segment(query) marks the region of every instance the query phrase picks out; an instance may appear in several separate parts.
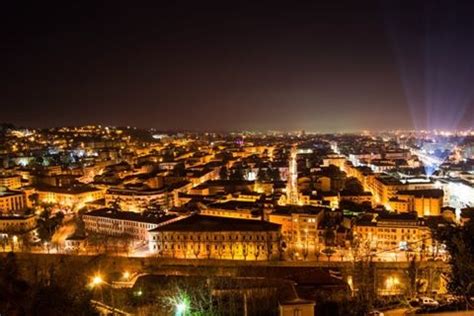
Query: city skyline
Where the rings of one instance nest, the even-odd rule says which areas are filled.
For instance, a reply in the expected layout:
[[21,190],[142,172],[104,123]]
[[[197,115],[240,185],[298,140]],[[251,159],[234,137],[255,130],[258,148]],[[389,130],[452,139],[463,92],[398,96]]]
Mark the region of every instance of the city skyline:
[[[437,26],[445,26],[457,38],[472,39],[471,24],[465,21],[472,9],[469,5],[452,6],[446,3],[402,5],[397,7],[392,3],[381,5],[377,0],[354,3],[300,5],[288,7],[280,5],[172,5],[149,8],[129,8],[119,3],[109,6],[65,5],[54,7],[43,4],[25,8],[12,3],[4,12],[2,32],[6,47],[1,54],[6,69],[1,76],[2,121],[22,126],[43,127],[92,124],[195,131],[267,130],[325,132],[353,132],[362,130],[425,129],[470,129],[473,125],[473,105],[468,85],[471,74],[467,57],[472,45],[459,44],[452,49],[466,48],[461,55],[441,49],[439,55],[418,56],[419,51],[404,50],[420,38],[432,38],[431,44],[420,49],[437,51],[437,45],[446,44],[436,31]],[[439,22],[428,32],[422,26],[444,12],[457,16],[457,23]],[[457,77],[452,75],[458,64],[444,67],[446,60],[456,60],[465,66],[468,74]],[[423,77],[438,72],[458,86],[439,89],[447,82]],[[423,68],[429,58],[431,69]],[[399,21],[406,22],[401,29]]]

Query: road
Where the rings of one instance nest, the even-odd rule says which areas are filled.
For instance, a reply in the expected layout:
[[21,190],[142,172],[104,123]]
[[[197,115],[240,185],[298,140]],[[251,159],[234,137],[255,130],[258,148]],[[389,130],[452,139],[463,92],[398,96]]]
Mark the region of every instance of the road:
[[405,316],[408,309],[406,308],[400,308],[392,310],[384,311],[384,315],[387,316]]
[[407,313],[409,309],[405,308],[399,308],[401,309],[397,309],[386,311],[384,311],[384,315],[387,316],[404,316],[408,315],[425,316],[472,316],[474,315],[474,311],[461,311],[445,312],[437,313],[421,314],[417,314]]

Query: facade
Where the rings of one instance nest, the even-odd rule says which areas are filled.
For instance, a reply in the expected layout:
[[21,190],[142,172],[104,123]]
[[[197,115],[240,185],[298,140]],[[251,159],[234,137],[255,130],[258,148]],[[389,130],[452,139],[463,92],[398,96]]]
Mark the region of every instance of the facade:
[[28,232],[35,228],[37,219],[35,215],[0,215],[0,232],[8,234],[11,233],[23,233]]
[[437,216],[441,214],[441,209],[443,206],[443,190],[437,189],[428,189],[424,190],[411,190],[399,191],[394,199],[389,201],[391,208],[400,212],[411,212],[413,211],[417,213],[419,217],[428,216]]
[[358,220],[354,226],[354,232],[358,239],[370,249],[383,250],[419,250],[423,247],[427,247],[431,245],[431,233],[429,227],[425,225],[424,221],[418,218],[417,213],[405,213],[401,214],[383,213],[376,216],[368,215]]
[[205,208],[200,211],[200,214],[205,215],[224,217],[232,218],[249,219],[260,220],[262,217],[262,211],[259,207],[255,202],[245,201],[231,200],[226,202],[218,203],[213,203],[209,205]]
[[337,155],[333,154],[334,155],[329,155],[324,158],[323,159],[323,166],[327,167],[331,165],[333,165],[337,167],[341,170],[344,170],[345,168],[346,161],[347,161],[345,157],[341,155]]
[[185,259],[216,259],[239,260],[272,260],[280,258],[280,225],[262,221],[229,218],[199,215],[191,215],[191,216],[151,230],[149,243],[150,251],[162,257]]
[[353,202],[359,204],[366,203],[370,203],[372,206],[372,193],[370,192],[365,192],[358,194],[354,194],[350,192],[345,191],[341,191],[339,195],[340,201],[344,200]]
[[396,196],[397,192],[406,188],[404,184],[397,179],[389,176],[385,176],[381,175],[374,178],[372,190],[374,197],[375,202],[386,206],[389,205],[389,200]]
[[82,251],[86,250],[87,243],[87,239],[86,237],[78,236],[71,236],[65,239],[65,249],[68,251]]
[[38,196],[38,200],[43,203],[51,203],[78,209],[82,208],[88,202],[90,202],[104,198],[104,194],[102,190],[93,187],[83,186],[72,186],[68,187],[41,187],[37,189]]
[[147,216],[131,212],[121,211],[104,207],[103,209],[94,210],[83,215],[83,219],[86,231],[105,235],[116,236],[128,236],[137,241],[141,241],[145,242],[149,240],[149,236],[148,231],[177,219],[179,218],[175,215],[153,216]]
[[298,298],[288,301],[284,301],[279,303],[279,316],[314,316],[315,302],[313,301]]
[[3,189],[0,189],[0,213],[15,212],[23,210],[26,208],[26,195],[22,192]]
[[0,174],[0,187],[4,187],[8,189],[17,189],[21,187],[22,186],[21,177],[20,175],[16,175]]
[[171,207],[168,191],[164,189],[148,189],[144,190],[140,189],[124,188],[109,188],[105,194],[106,205],[111,207],[115,203],[119,204],[121,209],[128,210],[134,212],[141,212],[150,204],[155,204],[165,209]]
[[324,209],[319,207],[303,206],[305,207],[291,208],[280,207],[272,213],[268,215],[270,223],[281,225],[281,229],[282,237],[287,246],[287,252],[297,259],[305,259],[314,255],[319,245],[318,230],[318,224],[322,221],[324,214]]

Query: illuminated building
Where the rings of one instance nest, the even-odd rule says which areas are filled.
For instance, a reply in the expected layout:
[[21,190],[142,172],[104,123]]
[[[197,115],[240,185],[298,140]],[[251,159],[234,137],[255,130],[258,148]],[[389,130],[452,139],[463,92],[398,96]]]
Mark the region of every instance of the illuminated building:
[[128,210],[134,212],[140,212],[146,209],[147,206],[151,204],[165,209],[173,206],[171,197],[169,193],[165,188],[159,189],[128,188],[115,188],[109,188],[105,194],[106,206],[112,206],[116,203],[124,210]]
[[107,208],[98,209],[84,214],[82,218],[84,222],[86,231],[105,235],[116,236],[128,236],[135,240],[145,242],[149,239],[148,231],[178,219],[178,217],[174,215],[164,215],[160,216],[156,215],[144,215],[131,212],[123,211]]
[[149,243],[150,251],[162,257],[175,258],[246,260],[274,260],[280,258],[280,225],[262,221],[229,218],[198,215],[191,216],[154,229],[149,232],[151,237]]
[[70,236],[65,239],[64,246],[66,251],[82,251],[86,249],[87,243],[87,237],[83,236]]
[[14,175],[4,174],[0,174],[0,187],[4,187],[8,189],[17,189],[21,187],[22,186],[21,177],[20,175]]
[[41,187],[37,188],[38,200],[42,203],[51,203],[78,209],[82,208],[88,202],[90,202],[104,198],[104,192],[101,190],[93,187],[83,186],[71,186],[69,187]]
[[262,219],[263,211],[262,206],[258,204],[253,201],[248,201],[231,200],[223,202],[213,203],[202,209],[201,208],[200,214],[205,215],[224,217],[230,218],[251,219],[259,220]]
[[351,192],[346,191],[342,190],[339,194],[340,201],[347,200],[345,201],[350,201],[358,204],[367,203],[371,204],[372,206],[372,193],[370,192],[364,192],[356,194]]
[[0,234],[21,233],[28,232],[35,228],[37,219],[35,215],[0,215]]
[[410,249],[418,251],[423,244],[427,247],[431,245],[431,233],[429,228],[425,224],[424,220],[418,218],[417,213],[406,213],[400,214],[383,213],[376,215],[368,214],[359,219],[353,227],[355,234],[360,241],[371,249],[382,250],[393,250],[393,251]]
[[17,191],[7,190],[4,188],[0,188],[0,213],[15,212],[24,210],[26,206],[26,196],[23,192]]
[[308,206],[301,207],[295,206],[283,206],[276,209],[276,210],[268,215],[269,222],[281,225],[281,232],[283,239],[294,256],[297,258],[314,257],[316,247],[317,248],[319,243],[318,236],[318,226],[324,215],[324,208]]
[[383,205],[388,208],[391,208],[389,203],[390,199],[395,198],[399,191],[410,190],[421,190],[430,189],[434,188],[434,184],[430,180],[417,178],[407,179],[399,179],[385,174],[381,174],[376,176],[370,184],[370,190],[374,197],[374,201],[379,204]]
[[333,165],[337,167],[341,170],[345,170],[345,166],[347,161],[345,157],[346,156],[338,155],[329,155],[323,158],[323,166],[326,167]]
[[436,216],[441,214],[441,209],[443,205],[443,191],[438,189],[427,189],[425,190],[411,190],[399,191],[396,196],[396,197],[390,200],[389,203],[392,209],[401,212],[409,212],[416,211],[419,217],[428,216]]

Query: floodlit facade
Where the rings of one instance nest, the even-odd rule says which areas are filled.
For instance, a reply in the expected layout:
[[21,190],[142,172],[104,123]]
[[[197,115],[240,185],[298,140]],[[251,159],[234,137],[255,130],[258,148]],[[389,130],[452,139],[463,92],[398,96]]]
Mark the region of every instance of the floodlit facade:
[[261,221],[238,219],[198,215],[191,216],[151,230],[149,243],[150,251],[160,257],[187,259],[216,259],[239,260],[274,260],[280,258],[281,244],[280,225]]
[[0,189],[0,213],[15,212],[25,209],[26,205],[26,196],[23,192],[17,191],[8,190],[4,189]]

